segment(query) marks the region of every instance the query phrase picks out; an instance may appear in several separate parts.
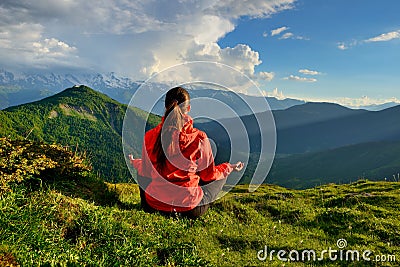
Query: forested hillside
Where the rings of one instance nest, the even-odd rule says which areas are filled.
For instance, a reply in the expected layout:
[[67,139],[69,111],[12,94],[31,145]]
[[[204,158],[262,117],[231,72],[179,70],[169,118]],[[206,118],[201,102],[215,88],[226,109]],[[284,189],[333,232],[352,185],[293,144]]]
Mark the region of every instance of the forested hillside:
[[[70,147],[74,150],[87,153],[89,159],[95,171],[108,181],[128,181],[131,177],[126,166],[122,150],[122,144],[121,140],[123,121],[127,106],[119,103],[105,95],[95,91],[85,86],[80,86],[67,89],[55,95],[36,102],[8,108],[0,112],[0,135],[5,136],[25,138],[30,140],[41,141],[48,143],[56,143]],[[135,139],[138,143],[130,145],[137,156],[141,146],[142,132],[133,132],[139,136]],[[145,120],[145,114],[139,110],[133,109],[134,119],[141,121]],[[150,115],[149,123],[155,124],[159,120],[156,116]]]

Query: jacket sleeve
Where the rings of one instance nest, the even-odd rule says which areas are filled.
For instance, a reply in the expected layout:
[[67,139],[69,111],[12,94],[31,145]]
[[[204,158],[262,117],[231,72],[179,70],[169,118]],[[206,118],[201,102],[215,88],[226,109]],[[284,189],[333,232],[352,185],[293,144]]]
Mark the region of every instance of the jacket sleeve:
[[143,141],[142,150],[142,158],[140,159],[134,159],[130,161],[130,162],[137,171],[138,175],[150,178],[158,177],[158,173],[153,166],[153,165],[149,157],[147,150],[146,151],[145,141]]
[[139,172],[137,173],[142,173],[142,159],[132,159],[134,160],[130,160],[131,165]]
[[200,141],[200,156],[198,160],[198,174],[201,180],[205,182],[209,182],[226,178],[233,170],[233,169],[229,163],[223,163],[219,165],[215,166],[214,160],[210,143],[207,137]]
[[145,155],[144,152],[144,147],[145,143],[143,140],[142,149],[142,158],[141,158],[130,160],[131,165],[137,170],[138,175],[143,175],[143,164],[144,166],[143,156]]

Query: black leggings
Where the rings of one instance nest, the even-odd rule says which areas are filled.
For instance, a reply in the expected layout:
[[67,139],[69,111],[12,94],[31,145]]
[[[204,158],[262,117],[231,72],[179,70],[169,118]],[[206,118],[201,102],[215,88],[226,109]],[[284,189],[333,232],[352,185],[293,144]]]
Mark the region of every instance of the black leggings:
[[[178,214],[184,217],[195,219],[201,216],[206,212],[210,205],[216,198],[218,194],[222,189],[222,188],[226,182],[226,178],[219,180],[211,182],[213,183],[202,187],[203,191],[203,197],[198,205],[194,208],[188,211],[180,212]],[[172,215],[176,212],[169,212],[159,211],[151,207],[147,202],[145,196],[145,190],[152,179],[144,177],[138,176],[138,182],[140,186],[139,188],[140,190],[141,205],[144,211],[152,213],[155,212],[159,212],[166,215]],[[200,185],[205,185],[205,183],[201,181]]]

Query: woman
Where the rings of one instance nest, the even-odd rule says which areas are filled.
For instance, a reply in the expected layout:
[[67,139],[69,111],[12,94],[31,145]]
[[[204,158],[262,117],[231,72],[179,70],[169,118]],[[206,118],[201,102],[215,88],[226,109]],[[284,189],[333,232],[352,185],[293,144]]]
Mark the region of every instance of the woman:
[[210,143],[205,133],[193,127],[193,119],[187,114],[190,110],[190,95],[183,87],[175,87],[168,91],[165,98],[165,112],[160,124],[146,133],[144,139],[142,153],[142,159],[135,159],[129,154],[130,163],[138,170],[138,182],[141,188],[141,201],[143,208],[147,211],[158,211],[166,213],[178,213],[191,218],[196,218],[205,213],[210,203],[214,201],[225,183],[227,177],[233,170],[238,171],[242,170],[244,164],[240,162],[235,164],[225,163],[215,166]]

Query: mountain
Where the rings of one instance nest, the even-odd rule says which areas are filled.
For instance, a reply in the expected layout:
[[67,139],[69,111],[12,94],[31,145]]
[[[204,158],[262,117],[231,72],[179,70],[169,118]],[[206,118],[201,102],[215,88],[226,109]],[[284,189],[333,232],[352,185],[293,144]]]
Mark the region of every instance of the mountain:
[[[298,111],[299,116],[295,117],[290,112],[274,112],[276,115],[278,142],[277,152],[285,154],[300,153],[326,150],[344,146],[370,142],[387,141],[400,140],[400,126],[399,122],[400,110],[400,106],[398,106],[376,112],[360,110],[346,110],[339,106],[330,112],[331,116],[323,120],[318,120],[315,114],[309,111],[317,112],[321,114],[322,108],[326,108],[328,104],[322,104],[319,108],[313,109],[308,105],[300,106],[296,107]],[[298,121],[303,123],[297,123]]]
[[[145,81],[139,81],[124,77],[119,76],[112,72],[104,74],[91,72],[81,73],[15,73],[4,70],[0,70],[0,109],[39,100],[59,92],[63,89],[71,87],[75,85],[85,85],[105,94],[118,101],[127,105],[136,91]],[[192,98],[201,97],[212,97],[221,101],[234,108],[234,110],[238,111],[240,116],[251,114],[239,98],[240,97],[246,101],[251,103],[255,97],[242,94],[235,94],[229,91],[212,88],[204,83],[202,88],[191,88],[194,86],[186,85],[190,91]],[[286,98],[287,99],[278,99],[274,97],[265,97],[269,104],[271,110],[283,110],[295,106],[307,103],[302,100]],[[377,112],[400,104],[392,101],[384,104],[363,106],[355,108],[348,107],[354,109],[363,109]],[[153,83],[149,86],[153,89],[154,96],[158,98],[160,94],[169,85]],[[162,100],[156,104],[152,113],[161,115],[164,109]],[[255,110],[255,112],[261,112],[265,110]]]
[[[252,96],[234,92],[226,90],[222,90],[210,89],[201,86],[200,88],[194,88],[188,87],[192,99],[200,97],[208,97],[213,99],[218,100],[228,105],[236,112],[242,116],[254,113],[255,112],[262,112],[266,110],[266,106],[262,106],[258,105],[260,96]],[[295,106],[305,104],[306,102],[301,100],[286,98],[288,99],[279,100],[273,97],[265,97],[271,110],[283,110]],[[251,104],[254,103],[256,104],[252,106],[257,110],[250,110],[247,104]]]
[[5,70],[0,70],[0,109],[39,100],[59,92],[63,89],[71,87],[75,85],[85,85],[94,88],[98,91],[103,93],[123,103],[127,103],[136,89],[141,85],[142,81],[134,81],[130,79],[116,76],[115,73],[101,74],[97,73],[63,74],[50,73],[40,74],[13,73]]
[[394,142],[378,142],[364,143],[317,152],[292,155],[275,159],[274,163],[268,176],[266,182],[280,185],[285,187],[294,188],[311,188],[322,184],[335,183],[348,183],[367,178],[371,180],[385,180],[396,181],[397,177],[400,172],[400,141]]
[[[58,143],[65,146],[69,146],[80,151],[86,151],[95,170],[108,181],[128,181],[131,177],[125,164],[125,160],[122,151],[122,138],[121,140],[123,121],[127,106],[119,103],[105,95],[85,86],[74,86],[55,95],[36,102],[8,108],[0,112],[0,136],[21,137],[48,143]],[[139,155],[143,133],[133,131],[135,143],[131,145],[132,154]],[[143,122],[145,118],[140,110],[132,109],[131,116],[132,124]],[[150,121],[156,122],[159,118],[151,116]]]
[[[274,118],[277,134],[277,149],[278,153],[290,154],[307,152],[307,148],[314,145],[312,141],[319,132],[316,131],[308,137],[312,142],[303,142],[299,134],[299,129],[310,129],[312,132],[314,125],[331,121],[345,119],[363,114],[369,112],[364,110],[353,110],[336,104],[328,103],[306,103],[306,104],[294,106],[285,110],[276,110],[272,112]],[[238,122],[237,118],[227,118],[218,121],[220,122],[213,121],[195,124],[200,128],[207,132],[211,138],[223,147],[230,147],[229,138],[242,138],[242,136],[236,136],[235,132],[228,136],[222,125],[233,129]],[[260,130],[264,133],[268,134],[271,129],[261,129],[254,115],[248,115],[240,117],[248,132],[250,141],[251,152],[260,152],[256,148],[260,143]],[[260,116],[268,116],[267,115],[260,113]]]
[[282,99],[278,99],[274,97],[266,97],[266,101],[267,100],[269,105],[270,105],[271,110],[284,110],[294,106],[301,105],[306,103],[306,101],[302,100],[295,99],[289,98]]
[[[353,110],[336,104],[326,103],[307,103],[303,105],[298,105],[285,110],[279,110],[273,111],[277,134],[277,154],[290,154],[320,151],[351,145],[362,143],[383,141],[400,140],[400,126],[399,122],[400,112],[400,106],[396,106],[385,110],[375,112],[363,110]],[[220,120],[220,123],[214,122],[199,123],[198,126],[206,131],[209,135],[215,141],[225,147],[230,145],[227,143],[228,137],[221,127],[221,124],[233,127],[237,123],[237,119],[228,119]],[[241,116],[241,118],[248,132],[252,144],[256,144],[260,142],[260,130],[254,115]],[[265,133],[271,129],[260,129]]]
[[[266,182],[287,186],[303,188],[331,182],[346,182],[353,181],[360,177],[365,177],[373,179],[381,179],[391,176],[400,171],[400,126],[399,122],[400,114],[400,106],[398,106],[377,112],[362,110],[354,110],[330,103],[308,103],[283,110],[273,111],[277,133],[277,143],[275,159],[270,173]],[[207,132],[209,138],[215,142],[218,148],[217,160],[226,161],[231,153],[240,153],[240,151],[230,151],[231,142],[239,143],[244,138],[235,132],[227,133],[221,125],[228,127],[234,127],[238,122],[234,119],[225,119],[218,122],[209,122],[197,123],[196,126]],[[266,136],[271,136],[268,129],[260,129],[254,115],[240,117],[249,135],[250,147],[250,161],[248,165],[242,183],[248,182],[254,171],[255,165],[259,158],[261,132]],[[240,146],[234,148],[240,150]]]
[[[313,186],[317,183],[336,181],[351,181],[364,174],[372,179],[377,179],[392,175],[396,170],[398,147],[397,143],[400,139],[400,127],[398,120],[400,113],[399,106],[376,112],[349,109],[336,104],[324,103],[308,103],[283,110],[273,111],[277,128],[277,154],[270,177],[271,181],[287,186],[302,187]],[[87,152],[95,170],[108,181],[127,181],[130,177],[123,155],[121,142],[122,124],[127,106],[85,86],[74,86],[55,95],[36,102],[8,108],[0,112],[0,135],[24,138],[51,143],[57,143]],[[216,163],[227,161],[230,155],[230,138],[236,139],[239,144],[244,144],[242,136],[235,132],[228,134],[218,122],[196,123],[196,127],[206,131],[208,135],[216,144],[218,148]],[[269,129],[259,129],[253,114],[240,117],[249,133],[251,160],[248,164],[243,182],[251,176],[259,156],[261,131],[268,134]],[[132,109],[129,148],[135,156],[139,156],[143,135],[134,125],[143,125],[147,113],[137,109]],[[151,114],[148,128],[157,124],[161,118]],[[227,118],[220,121],[235,128],[237,121]],[[381,158],[359,157],[365,153],[381,156]],[[234,153],[239,155],[245,151],[240,146]],[[229,94],[217,93],[222,97],[233,96]],[[316,166],[322,166],[319,170]]]
[[[39,100],[59,92],[64,88],[68,88],[77,85],[85,85],[105,94],[118,101],[124,104],[128,104],[132,96],[143,83],[143,81],[135,81],[129,78],[117,76],[114,72],[105,74],[95,73],[57,74],[56,73],[38,74],[31,74],[15,73],[3,70],[0,70],[0,109]],[[250,114],[243,102],[238,96],[242,97],[247,101],[252,101],[253,97],[222,90],[211,89],[210,85],[203,84],[201,88],[188,85],[192,98],[203,97],[212,97],[226,103],[232,107],[242,115]],[[295,105],[304,104],[303,100],[289,99],[279,100],[272,97],[266,97],[267,100],[272,110],[285,109]],[[155,83],[151,83],[150,86],[152,90],[147,90],[157,99],[169,85]],[[159,115],[163,113],[164,107],[162,98],[152,112]],[[257,110],[258,113],[264,110]]]
[[291,128],[298,126],[311,125],[316,123],[321,122],[353,116],[366,113],[366,110],[354,110],[337,104],[329,103],[309,102],[302,105],[297,105],[281,111],[279,110],[273,112],[274,117],[277,129],[281,130]]

